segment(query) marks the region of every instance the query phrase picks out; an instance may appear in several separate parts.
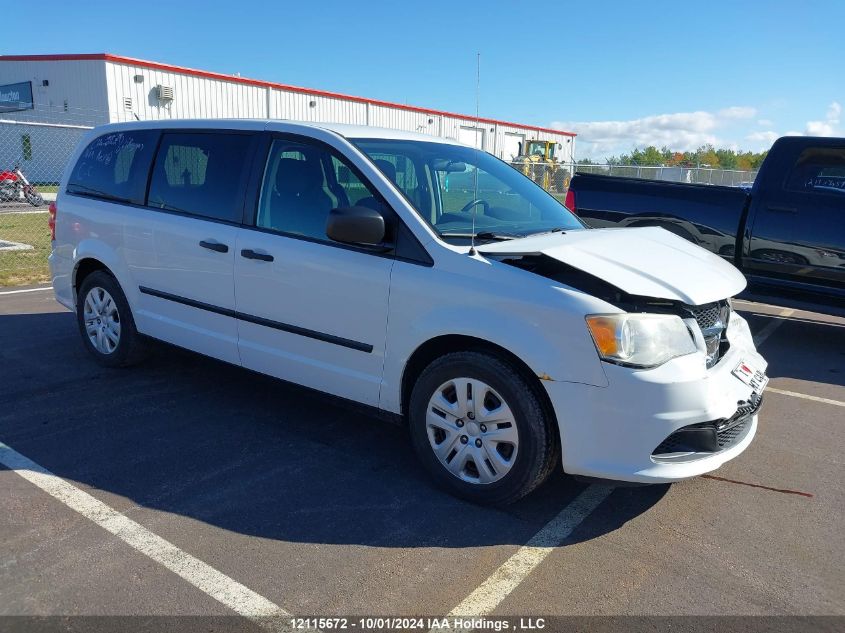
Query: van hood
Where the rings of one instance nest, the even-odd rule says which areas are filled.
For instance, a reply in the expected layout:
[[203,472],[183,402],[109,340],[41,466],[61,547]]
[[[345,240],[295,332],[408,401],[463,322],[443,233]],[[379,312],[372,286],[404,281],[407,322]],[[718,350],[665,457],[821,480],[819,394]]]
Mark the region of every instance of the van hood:
[[678,301],[691,305],[700,305],[734,296],[745,288],[746,280],[738,269],[720,257],[662,228],[656,227],[587,229],[568,232],[548,233],[478,246],[479,252],[497,259],[518,256],[544,255],[598,278],[629,294]]

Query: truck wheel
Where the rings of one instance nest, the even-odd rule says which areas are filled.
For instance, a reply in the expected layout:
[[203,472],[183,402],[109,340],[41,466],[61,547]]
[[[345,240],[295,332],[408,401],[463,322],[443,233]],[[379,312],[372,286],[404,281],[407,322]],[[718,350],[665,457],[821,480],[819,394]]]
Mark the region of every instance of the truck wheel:
[[122,367],[135,364],[146,356],[146,348],[144,339],[136,330],[130,308],[123,292],[114,277],[103,271],[95,271],[85,278],[79,289],[77,297],[77,319],[84,346],[99,364],[109,367]]
[[509,504],[526,495],[543,482],[554,468],[559,448],[553,423],[537,395],[536,386],[529,384],[514,367],[497,356],[479,352],[455,352],[435,360],[422,372],[413,389],[409,405],[409,425],[415,451],[437,483],[455,495],[476,503],[487,504]]

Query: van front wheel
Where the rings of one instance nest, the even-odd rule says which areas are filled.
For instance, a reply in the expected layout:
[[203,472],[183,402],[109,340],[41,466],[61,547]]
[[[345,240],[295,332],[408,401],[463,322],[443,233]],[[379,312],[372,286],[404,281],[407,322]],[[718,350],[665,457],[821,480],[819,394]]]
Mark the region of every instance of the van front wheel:
[[552,470],[557,453],[556,435],[535,390],[514,367],[499,357],[481,352],[459,352],[446,355],[432,362],[421,374],[412,391],[409,407],[410,429],[415,450],[427,469],[439,484],[457,496],[481,504],[505,504],[513,502],[527,494],[543,482]]

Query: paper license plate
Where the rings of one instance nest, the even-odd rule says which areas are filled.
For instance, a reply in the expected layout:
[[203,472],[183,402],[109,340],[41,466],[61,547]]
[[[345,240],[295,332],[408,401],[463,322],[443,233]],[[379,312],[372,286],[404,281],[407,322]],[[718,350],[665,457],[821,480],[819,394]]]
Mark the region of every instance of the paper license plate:
[[741,361],[732,372],[738,379],[753,389],[755,393],[762,393],[769,379],[762,371],[758,369],[749,361]]

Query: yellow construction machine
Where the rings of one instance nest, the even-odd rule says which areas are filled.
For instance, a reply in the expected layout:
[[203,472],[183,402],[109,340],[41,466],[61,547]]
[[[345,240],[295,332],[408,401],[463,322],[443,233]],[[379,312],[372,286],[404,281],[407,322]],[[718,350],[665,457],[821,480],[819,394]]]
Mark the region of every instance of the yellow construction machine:
[[565,193],[568,189],[571,176],[570,171],[555,157],[555,151],[561,147],[558,143],[552,141],[538,140],[527,140],[520,144],[520,154],[513,160],[512,165],[547,191],[561,193]]

